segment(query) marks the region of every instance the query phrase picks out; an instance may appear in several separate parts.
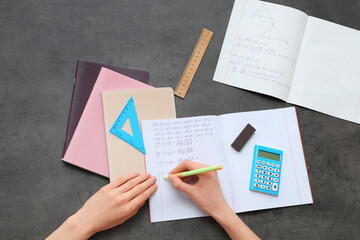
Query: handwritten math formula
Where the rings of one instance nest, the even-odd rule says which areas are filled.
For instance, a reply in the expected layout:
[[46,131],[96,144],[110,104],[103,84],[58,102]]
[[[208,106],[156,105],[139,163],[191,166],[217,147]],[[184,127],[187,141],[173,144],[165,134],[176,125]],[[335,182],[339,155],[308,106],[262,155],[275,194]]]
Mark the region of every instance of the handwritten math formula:
[[267,57],[276,58],[281,60],[290,66],[294,66],[295,62],[295,58],[286,55],[279,52],[279,49],[275,47],[266,40],[258,38],[258,39],[251,38],[249,37],[239,36],[235,43],[233,52],[231,54],[229,64],[229,69],[231,73],[239,75],[246,78],[250,78],[264,81],[269,82],[283,86],[288,89],[291,87],[287,84],[284,83],[283,79],[286,73],[285,69],[269,64],[268,65],[266,61],[262,60]]
[[169,171],[186,159],[195,161],[199,160],[198,148],[197,146],[205,139],[213,135],[215,130],[214,127],[218,122],[209,116],[204,118],[194,118],[183,120],[154,122],[152,127],[153,131],[155,151],[154,152],[157,161],[158,171],[159,178],[168,175]]

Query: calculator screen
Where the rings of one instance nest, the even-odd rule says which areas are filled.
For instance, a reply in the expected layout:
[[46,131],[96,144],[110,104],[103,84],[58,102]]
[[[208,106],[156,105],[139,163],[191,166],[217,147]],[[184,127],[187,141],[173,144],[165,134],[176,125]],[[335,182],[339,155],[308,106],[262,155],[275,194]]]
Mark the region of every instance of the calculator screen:
[[259,149],[258,156],[259,157],[264,158],[276,161],[279,161],[280,159],[280,155],[278,154],[268,152],[260,150]]

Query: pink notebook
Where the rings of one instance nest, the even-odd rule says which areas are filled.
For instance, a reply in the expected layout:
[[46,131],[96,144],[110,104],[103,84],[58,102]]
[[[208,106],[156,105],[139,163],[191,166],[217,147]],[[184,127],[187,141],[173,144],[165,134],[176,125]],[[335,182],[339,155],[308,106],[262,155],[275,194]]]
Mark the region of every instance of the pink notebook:
[[102,97],[101,92],[103,91],[127,89],[152,88],[151,86],[105,68],[102,68],[97,79],[81,117],[65,155],[62,160],[69,163],[109,178],[109,172],[106,147],[106,142],[104,126],[102,102]]

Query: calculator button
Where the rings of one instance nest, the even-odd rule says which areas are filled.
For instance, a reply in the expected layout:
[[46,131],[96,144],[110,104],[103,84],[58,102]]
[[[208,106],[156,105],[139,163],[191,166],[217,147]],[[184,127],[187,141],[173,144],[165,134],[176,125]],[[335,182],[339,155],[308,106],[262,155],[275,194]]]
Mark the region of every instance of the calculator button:
[[278,178],[274,178],[273,180],[274,182],[278,182]]
[[262,161],[262,165],[265,165],[266,162],[264,161]]
[[261,190],[262,189],[265,189],[265,185],[260,185]]
[[259,165],[257,165],[256,168],[260,169],[262,167]]
[[272,189],[270,188],[272,187],[268,186],[267,185],[266,190],[270,191]]
[[255,183],[254,186],[256,188],[260,187],[259,186],[259,184]]
[[275,192],[278,190],[278,184],[276,183],[274,183],[272,187],[272,191],[276,191]]
[[275,167],[275,164],[273,163],[270,165],[273,167]]
[[266,176],[262,175],[264,176],[261,176],[262,179],[266,179]]
[[275,177],[279,177],[279,174],[275,173],[274,176]]
[[270,166],[270,162],[267,162],[267,166]]
[[267,182],[265,180],[261,180],[260,182],[261,184],[265,184]]
[[265,166],[263,166],[262,169],[267,170],[267,167]]
[[255,179],[255,181],[254,179],[255,183],[259,183],[259,179]]
[[260,173],[261,171],[258,169],[255,170],[256,173]]
[[279,169],[277,169],[273,170],[277,173],[279,173]]
[[257,160],[256,163],[260,164],[261,161],[259,160]]
[[260,178],[260,175],[259,174],[255,174],[256,179],[257,178]]
[[272,177],[268,177],[268,180],[271,181],[272,179]]
[[268,180],[267,185],[271,185],[273,183],[269,181]]
[[269,167],[269,171],[273,171],[273,168],[271,167]]
[[262,174],[265,175],[268,173],[266,171],[262,171]]
[[277,166],[275,167],[280,168],[280,165],[278,164],[275,165]]
[[271,172],[269,172],[268,175],[271,176],[274,174]]

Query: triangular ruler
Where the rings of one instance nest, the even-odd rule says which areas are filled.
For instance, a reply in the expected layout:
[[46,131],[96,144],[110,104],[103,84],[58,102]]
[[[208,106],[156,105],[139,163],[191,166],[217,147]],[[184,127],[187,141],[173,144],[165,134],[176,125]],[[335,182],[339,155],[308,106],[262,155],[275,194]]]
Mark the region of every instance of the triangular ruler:
[[[134,102],[133,97],[131,97],[115,122],[110,130],[111,133],[123,140],[137,149],[145,154],[147,154],[146,153],[143,140],[137,115]],[[123,130],[122,129],[127,119],[129,119],[133,136],[132,136]]]

